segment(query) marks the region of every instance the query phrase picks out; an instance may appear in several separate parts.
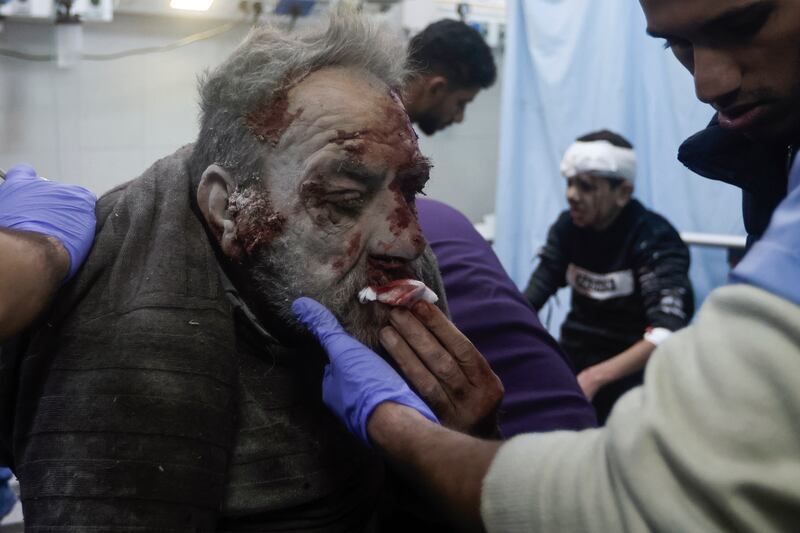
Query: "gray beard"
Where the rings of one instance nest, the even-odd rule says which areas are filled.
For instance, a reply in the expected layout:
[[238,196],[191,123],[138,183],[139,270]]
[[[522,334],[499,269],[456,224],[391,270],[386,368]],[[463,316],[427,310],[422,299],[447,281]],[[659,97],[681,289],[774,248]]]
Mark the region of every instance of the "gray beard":
[[[282,322],[282,327],[301,335],[307,334],[307,329],[297,321],[291,307],[293,301],[302,296],[313,298],[332,311],[348,333],[371,349],[380,348],[379,331],[389,323],[389,307],[378,303],[361,304],[357,298],[358,292],[368,284],[365,265],[357,265],[342,278],[332,285],[323,284],[309,278],[304,269],[297,267],[306,263],[308,259],[299,246],[292,244],[291,239],[281,238],[254,251],[246,266],[248,282],[247,293],[262,306],[267,309]],[[409,264],[418,279],[425,281],[423,259],[418,259]]]

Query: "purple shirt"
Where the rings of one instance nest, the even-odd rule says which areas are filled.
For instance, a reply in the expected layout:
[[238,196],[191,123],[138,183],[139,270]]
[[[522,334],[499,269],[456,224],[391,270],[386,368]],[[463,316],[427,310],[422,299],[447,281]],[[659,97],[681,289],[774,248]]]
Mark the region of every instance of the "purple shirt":
[[485,357],[506,388],[500,415],[500,423],[504,436],[508,438],[520,433],[568,429],[573,430],[596,427],[595,412],[583,394],[557,343],[541,325],[536,314],[506,273],[488,243],[480,236],[466,217],[452,207],[430,199],[417,199],[417,208],[423,231],[438,260],[453,321]]

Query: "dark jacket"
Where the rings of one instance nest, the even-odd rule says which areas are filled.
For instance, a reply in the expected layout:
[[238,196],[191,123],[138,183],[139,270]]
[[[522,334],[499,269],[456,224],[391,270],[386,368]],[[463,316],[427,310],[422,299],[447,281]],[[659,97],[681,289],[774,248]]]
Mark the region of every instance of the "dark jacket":
[[687,325],[693,314],[693,292],[688,276],[690,257],[688,249],[670,223],[659,215],[646,209],[636,200],[631,200],[608,228],[600,232],[575,226],[568,211],[563,212],[550,230],[546,244],[540,252],[540,262],[525,291],[526,298],[538,310],[557,289],[568,284],[573,288],[571,309],[562,327],[561,344],[574,363],[576,372],[619,353],[641,339],[648,328],[664,328],[674,331]]
[[762,236],[768,225],[774,210],[787,193],[787,176],[796,150],[787,145],[757,143],[740,134],[721,128],[715,116],[707,128],[697,133],[685,141],[679,149],[678,159],[692,171],[705,177],[731,184],[743,190],[743,216],[745,228],[748,234],[748,246]]

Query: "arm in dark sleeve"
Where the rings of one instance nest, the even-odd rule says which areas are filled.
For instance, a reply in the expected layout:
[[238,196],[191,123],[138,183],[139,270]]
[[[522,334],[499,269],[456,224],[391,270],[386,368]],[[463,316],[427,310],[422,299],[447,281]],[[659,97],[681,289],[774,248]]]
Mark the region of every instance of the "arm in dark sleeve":
[[568,261],[565,251],[566,241],[566,231],[564,215],[562,215],[549,231],[547,241],[538,254],[540,261],[538,266],[532,275],[524,292],[525,297],[538,312],[553,294],[561,287],[565,286]]
[[648,327],[655,328],[663,328],[673,331],[683,328],[690,322],[694,311],[693,290],[688,274],[690,263],[690,255],[689,250],[675,230],[664,221],[659,221],[654,231],[648,235],[641,241],[636,261],[636,272],[642,295]]

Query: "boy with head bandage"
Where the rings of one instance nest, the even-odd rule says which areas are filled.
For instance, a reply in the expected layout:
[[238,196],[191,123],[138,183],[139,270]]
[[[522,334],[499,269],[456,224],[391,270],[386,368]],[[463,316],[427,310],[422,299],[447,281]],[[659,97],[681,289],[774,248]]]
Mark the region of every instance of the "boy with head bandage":
[[617,398],[641,382],[645,364],[655,347],[674,331],[687,325],[693,313],[693,295],[688,273],[690,259],[688,249],[668,221],[632,198],[637,168],[636,156],[632,145],[620,135],[604,130],[581,137],[565,151],[560,169],[567,181],[566,195],[569,206],[550,229],[547,242],[539,253],[540,261],[524,293],[537,312],[560,287],[568,285],[572,288],[571,309],[563,325],[560,340],[572,363],[582,389],[595,406],[600,422],[604,422]]

